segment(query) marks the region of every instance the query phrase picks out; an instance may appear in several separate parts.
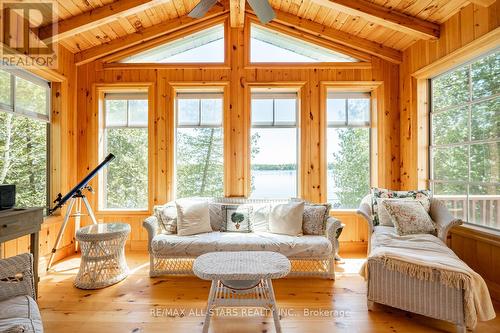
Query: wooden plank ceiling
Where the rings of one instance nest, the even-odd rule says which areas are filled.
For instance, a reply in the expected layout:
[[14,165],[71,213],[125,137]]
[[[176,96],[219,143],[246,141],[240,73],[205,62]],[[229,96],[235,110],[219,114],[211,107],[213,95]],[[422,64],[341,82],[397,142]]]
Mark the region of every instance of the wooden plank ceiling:
[[[439,25],[470,2],[465,0],[364,0],[363,6],[359,5],[360,1],[312,0],[270,0],[272,7],[277,10],[312,21],[318,24],[397,50],[404,50],[421,38],[433,38],[432,27],[438,27],[435,38],[439,33]],[[57,15],[61,23],[61,34],[55,37],[67,48],[75,54],[133,33],[141,33],[149,27],[186,15],[200,0],[56,0],[59,8]],[[389,20],[397,20],[405,15],[413,16],[417,22],[430,27],[422,33],[417,30],[406,29],[403,25],[395,24]],[[41,29],[40,34],[44,39],[52,37]],[[92,24],[79,24],[90,19]],[[82,29],[75,29],[78,25],[82,25]],[[346,4],[353,8],[341,7]],[[373,13],[369,8],[376,8]],[[221,0],[228,5],[229,1]],[[385,14],[381,20],[381,12]]]

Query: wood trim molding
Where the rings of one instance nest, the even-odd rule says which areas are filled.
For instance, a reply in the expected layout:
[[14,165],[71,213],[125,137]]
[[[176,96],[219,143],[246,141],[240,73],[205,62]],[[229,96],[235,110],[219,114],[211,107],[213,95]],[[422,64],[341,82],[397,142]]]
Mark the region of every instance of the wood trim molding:
[[497,28],[487,33],[464,46],[450,53],[436,61],[412,73],[412,76],[418,79],[428,79],[434,76],[436,76],[468,61],[480,55],[496,48],[500,46],[500,27]]
[[456,234],[472,239],[486,243],[500,248],[500,231],[484,228],[477,226],[466,224],[460,226],[452,228],[450,233]]
[[495,3],[496,0],[468,0],[472,3],[476,5],[478,5],[484,7],[488,7],[494,3]]
[[379,5],[363,0],[352,1],[350,0],[313,0],[311,1],[326,8],[340,11],[349,15],[362,17],[362,18],[388,28],[398,31],[423,39],[437,39],[440,35],[440,26],[438,24],[396,11],[391,8]]

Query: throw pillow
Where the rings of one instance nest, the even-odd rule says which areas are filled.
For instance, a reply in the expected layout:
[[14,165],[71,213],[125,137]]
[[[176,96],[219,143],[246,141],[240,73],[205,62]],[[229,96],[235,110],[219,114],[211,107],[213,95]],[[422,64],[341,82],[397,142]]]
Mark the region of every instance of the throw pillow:
[[251,228],[253,232],[269,232],[269,217],[271,206],[270,204],[266,203],[264,204],[252,204]]
[[271,207],[269,218],[269,231],[273,233],[289,235],[293,236],[297,236],[302,234],[302,222],[305,202],[290,202],[283,204],[277,204]]
[[177,234],[177,207],[173,204],[168,204],[161,206],[154,206],[154,215],[157,217],[161,231],[162,233],[169,234]]
[[222,205],[221,207],[223,215],[224,223],[224,227],[223,231],[232,232],[245,232],[243,233],[251,232],[251,224],[252,206],[246,205]]
[[304,209],[302,226],[303,234],[306,235],[325,235],[326,222],[329,216],[331,205],[327,203],[325,204],[305,204]]
[[181,236],[210,232],[212,231],[210,223],[209,210],[207,201],[195,201],[185,199],[176,201],[177,213],[177,234]]
[[396,230],[399,235],[422,234],[435,234],[436,230],[436,226],[420,202],[408,200],[403,201],[397,200],[385,200],[382,204],[391,218]]
[[409,200],[416,200],[420,201],[428,213],[430,209],[430,200],[432,196],[432,192],[428,190],[399,191],[395,191],[387,189],[377,188],[372,188],[372,216],[374,227],[380,224],[378,212],[379,213],[377,198],[398,199],[405,198]]

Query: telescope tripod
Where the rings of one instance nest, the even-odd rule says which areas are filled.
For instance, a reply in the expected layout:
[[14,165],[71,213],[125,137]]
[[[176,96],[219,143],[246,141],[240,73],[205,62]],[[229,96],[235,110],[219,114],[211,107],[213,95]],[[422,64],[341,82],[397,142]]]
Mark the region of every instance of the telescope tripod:
[[[50,258],[48,263],[47,270],[48,271],[50,270],[55,254],[58,248],[70,217],[75,217],[75,253],[78,249],[78,243],[76,239],[76,232],[80,227],[80,220],[82,216],[88,215],[91,219],[93,224],[97,224],[97,222],[93,211],[87,199],[83,193],[79,189],[70,199],[63,223],[60,229],[53,249],[52,249]],[[82,213],[82,201],[87,211],[87,215]],[[75,206],[75,211],[73,215],[72,212]]]

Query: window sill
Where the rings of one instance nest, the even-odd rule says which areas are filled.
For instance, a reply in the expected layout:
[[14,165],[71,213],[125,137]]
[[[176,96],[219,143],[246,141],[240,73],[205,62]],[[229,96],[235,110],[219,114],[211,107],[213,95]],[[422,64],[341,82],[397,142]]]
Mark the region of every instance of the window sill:
[[330,215],[341,214],[339,215],[352,214],[357,214],[357,209],[331,209],[330,211]]
[[100,210],[95,213],[96,217],[107,216],[137,216],[150,215],[151,213],[150,211],[146,209],[142,210],[130,210],[123,209],[125,210]]
[[452,234],[456,234],[467,238],[471,238],[477,240],[494,245],[500,247],[500,231],[482,227],[480,226],[468,224],[465,224],[460,226],[454,227],[451,231]]

